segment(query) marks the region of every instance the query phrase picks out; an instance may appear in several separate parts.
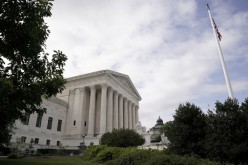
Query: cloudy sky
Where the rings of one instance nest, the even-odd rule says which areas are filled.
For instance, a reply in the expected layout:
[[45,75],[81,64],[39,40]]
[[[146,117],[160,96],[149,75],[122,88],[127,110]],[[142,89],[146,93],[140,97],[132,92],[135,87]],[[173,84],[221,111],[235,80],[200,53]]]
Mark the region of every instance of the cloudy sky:
[[46,20],[51,31],[47,44],[47,51],[62,50],[68,57],[64,77],[69,77],[100,70],[108,69],[129,75],[140,94],[142,98],[139,114],[141,123],[148,128],[154,126],[159,115],[166,122],[173,119],[173,114],[180,103],[191,102],[201,107],[205,113],[208,108],[213,109],[216,100],[223,101],[228,97],[227,89],[215,40],[205,3],[209,3],[215,21],[223,38],[221,44],[225,58],[235,97],[241,102],[248,96],[248,0],[242,0],[138,0],[55,0],[52,12],[52,17]]

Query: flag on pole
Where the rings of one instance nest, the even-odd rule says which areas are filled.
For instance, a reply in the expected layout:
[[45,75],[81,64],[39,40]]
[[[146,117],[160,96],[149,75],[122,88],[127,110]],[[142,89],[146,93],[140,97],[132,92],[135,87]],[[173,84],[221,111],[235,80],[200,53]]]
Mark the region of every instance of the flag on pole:
[[212,19],[213,23],[217,36],[219,40],[220,42],[222,37],[222,36],[218,30],[217,26],[213,18]]
[[231,84],[227,70],[225,63],[223,54],[220,44],[221,39],[222,37],[219,31],[218,30],[218,29],[214,20],[212,17],[209,6],[207,3],[207,7],[210,20],[213,30],[215,38],[216,38],[217,44],[218,49],[220,57],[223,70],[226,82],[229,95],[230,98],[233,99],[234,99],[234,97]]

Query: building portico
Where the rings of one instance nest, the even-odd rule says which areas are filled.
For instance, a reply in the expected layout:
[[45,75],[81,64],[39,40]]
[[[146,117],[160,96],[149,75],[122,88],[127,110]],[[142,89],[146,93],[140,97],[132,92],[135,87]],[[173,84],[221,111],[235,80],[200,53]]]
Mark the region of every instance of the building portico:
[[68,115],[66,125],[66,131],[65,138],[81,138],[82,134],[84,134],[89,137],[94,137],[103,134],[107,132],[111,132],[114,128],[117,129],[122,128],[135,129],[135,126],[138,121],[138,112],[139,102],[141,98],[132,83],[129,77],[126,75],[111,71],[107,70],[96,72],[90,74],[79,76],[74,77],[67,79],[66,89],[60,94],[56,96],[65,101],[68,99],[69,108],[68,109]]

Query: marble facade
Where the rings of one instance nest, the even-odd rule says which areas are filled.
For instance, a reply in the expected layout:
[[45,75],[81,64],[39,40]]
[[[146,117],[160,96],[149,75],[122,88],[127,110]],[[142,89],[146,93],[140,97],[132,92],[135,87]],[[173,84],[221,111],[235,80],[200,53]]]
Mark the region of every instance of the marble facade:
[[[51,145],[55,146],[59,143],[70,146],[78,146],[82,141],[82,135],[85,135],[85,144],[92,142],[95,144],[99,143],[99,139],[101,135],[114,129],[125,128],[132,129],[136,129],[136,125],[139,120],[139,102],[141,98],[131,80],[127,75],[109,70],[104,70],[77,76],[66,79],[67,82],[62,93],[57,94],[57,96],[48,100],[44,100],[41,106],[47,107],[47,113],[42,116],[41,125],[37,126],[38,118],[37,114],[30,114],[29,124],[23,124],[19,121],[16,121],[16,129],[11,142],[14,142],[16,137],[23,137],[25,143],[29,143],[30,139],[35,139],[39,141],[36,145]],[[50,120],[51,127],[49,130],[49,121]]]
[[136,124],[139,119],[138,115],[139,105],[139,101],[142,99],[128,76],[120,73],[108,70],[101,71],[95,72],[92,73],[74,77],[67,79],[66,89],[62,93],[57,95],[56,97],[69,103],[68,114],[66,126],[65,138],[80,138],[83,134],[89,137],[94,137],[105,133],[110,132],[115,128],[117,129],[122,128],[135,129]]

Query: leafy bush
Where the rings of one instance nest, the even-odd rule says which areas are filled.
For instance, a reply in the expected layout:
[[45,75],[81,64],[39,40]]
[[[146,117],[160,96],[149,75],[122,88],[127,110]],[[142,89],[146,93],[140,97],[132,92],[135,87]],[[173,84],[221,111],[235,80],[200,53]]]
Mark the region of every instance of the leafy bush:
[[220,163],[212,163],[208,161],[201,161],[201,160],[194,157],[185,157],[174,155],[166,155],[161,153],[157,153],[159,154],[154,155],[146,162],[144,162],[144,165],[162,165],[166,164],[173,165],[197,165],[202,164],[207,165],[205,164],[212,165],[220,165]]
[[91,145],[93,146],[89,146],[83,154],[83,159],[86,160],[94,160],[99,152],[105,149],[107,146],[103,145],[96,145],[98,146]]
[[16,154],[9,154],[7,158],[10,159],[17,159],[18,157],[18,155]]
[[88,148],[87,149],[84,154],[83,157],[84,160],[89,160],[93,162],[104,163],[107,165],[138,165],[142,164],[147,165],[165,165],[163,164],[173,165],[221,165],[220,163],[216,162],[212,162],[208,160],[200,159],[192,156],[190,157],[184,157],[176,155],[174,155],[170,153],[169,154],[167,150],[162,151],[154,150],[146,150],[134,148],[128,148],[108,147],[103,145],[100,145],[96,146],[92,146]]
[[44,155],[40,153],[37,153],[33,156],[40,157]]
[[94,159],[98,162],[104,162],[115,159],[119,157],[122,151],[121,151],[122,149],[121,148],[113,147],[107,147],[103,149],[104,150],[99,151],[97,155],[96,154],[96,159]]
[[122,148],[120,156],[123,156],[131,154],[136,152],[140,150],[141,149],[139,149],[135,147],[130,147],[126,148]]
[[[142,164],[148,160],[149,159],[150,159],[153,152],[154,151],[148,150],[136,150],[120,156],[120,157],[112,161],[107,162],[106,164],[109,165],[117,165],[115,164],[122,165],[138,165]],[[158,150],[157,152],[159,152]]]
[[3,146],[0,146],[0,155],[7,155],[11,153],[11,149]]
[[101,144],[113,147],[126,147],[139,146],[144,144],[145,143],[145,139],[140,135],[134,131],[133,130],[125,129],[114,129],[111,133],[109,132],[104,134],[102,137],[100,141]]
[[131,147],[127,148],[109,147],[108,147],[105,145],[99,145],[97,146],[91,146],[87,148],[83,155],[83,159],[101,163],[101,162],[105,162],[107,161],[116,159],[123,156],[130,155],[139,151],[141,150],[136,148]]
[[221,165],[221,163],[216,162],[212,162],[208,160],[199,159],[194,157],[185,157],[174,155],[167,155],[163,152],[155,150],[138,150],[134,152],[124,156],[120,156],[120,157],[114,160],[107,162],[106,165],[117,165],[115,164],[122,165],[141,165],[139,164],[146,165],[193,165]]
[[51,155],[55,156],[62,155],[71,155],[69,154],[73,153],[73,155],[79,155],[79,150],[73,149],[63,149],[65,150],[57,149],[37,149],[37,153],[44,155],[48,155],[52,156]]

